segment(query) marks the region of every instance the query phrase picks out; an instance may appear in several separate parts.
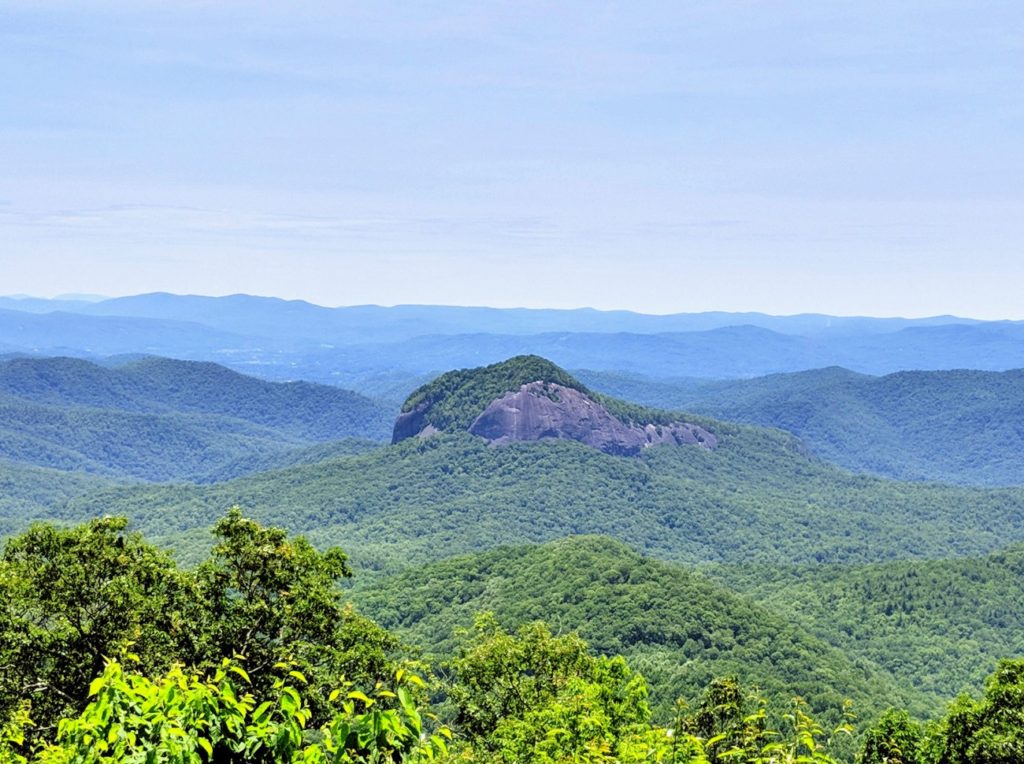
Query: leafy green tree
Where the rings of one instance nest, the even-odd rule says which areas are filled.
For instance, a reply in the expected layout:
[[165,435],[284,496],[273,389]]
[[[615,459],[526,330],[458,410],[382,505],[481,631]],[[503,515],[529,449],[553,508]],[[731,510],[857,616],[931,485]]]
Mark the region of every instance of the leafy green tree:
[[1024,659],[1001,661],[993,675],[987,680],[984,695],[979,701],[964,695],[952,703],[944,719],[929,735],[924,760],[930,764],[1018,764],[1024,760]]
[[766,702],[752,693],[744,691],[736,676],[713,679],[706,689],[698,708],[686,725],[696,736],[705,741],[706,755],[712,764],[735,759],[739,752],[756,753],[766,741]]
[[320,553],[302,537],[289,537],[285,530],[265,526],[245,517],[236,506],[213,527],[219,541],[208,559],[193,573],[194,595],[187,603],[187,617],[194,625],[180,651],[185,663],[210,667],[235,655],[242,655],[256,690],[265,691],[280,676],[275,666],[284,662],[294,663],[309,677],[314,689],[309,695],[316,721],[320,721],[326,687],[335,685],[340,676],[369,687],[394,671],[394,657],[399,647],[397,639],[344,603],[337,582],[352,575],[345,554],[336,547]]
[[103,670],[105,656],[116,654],[129,643],[147,670],[166,667],[173,658],[175,640],[187,626],[176,615],[184,583],[171,560],[134,533],[126,532],[125,518],[102,518],[67,530],[40,524],[8,542],[0,559],[0,712],[8,713],[23,700],[30,700],[37,734],[51,730],[59,717],[80,711],[87,701],[89,682]]
[[918,764],[923,741],[923,731],[920,725],[911,719],[905,710],[890,708],[882,716],[866,733],[862,747],[857,759],[858,764]]
[[378,688],[373,697],[346,687],[334,690],[331,697],[338,699],[329,721],[311,739],[308,733],[312,713],[300,690],[306,678],[295,669],[275,682],[266,697],[252,694],[247,674],[240,665],[226,659],[208,679],[177,666],[154,680],[111,661],[90,688],[92,700],[79,716],[62,720],[55,739],[30,756],[15,760],[22,764],[124,764],[159,762],[163,764],[376,764],[432,761],[446,752],[450,733],[442,727],[433,735],[424,734],[423,713],[407,688],[420,679],[404,672],[396,673],[390,689]]
[[622,656],[613,658],[590,656],[586,643],[574,634],[554,636],[541,621],[524,626],[515,635],[504,632],[489,613],[479,618],[471,643],[452,664],[457,679],[449,694],[457,709],[456,726],[472,743],[502,762],[590,761],[615,756],[620,742],[647,731],[650,715],[644,678],[632,673]]
[[31,737],[49,734],[59,718],[79,713],[88,701],[89,682],[102,672],[106,659],[129,647],[138,658],[140,671],[147,674],[165,670],[173,661],[214,672],[223,659],[244,654],[256,690],[266,692],[281,675],[275,665],[292,661],[311,678],[309,700],[317,725],[324,719],[326,693],[343,677],[368,687],[393,673],[399,640],[345,604],[337,580],[351,575],[344,553],[335,548],[320,554],[302,537],[290,538],[283,530],[263,527],[234,509],[214,527],[219,542],[208,560],[193,571],[180,571],[167,556],[127,529],[125,518],[103,518],[69,529],[40,524],[8,542],[0,559],[0,718],[8,715],[24,700],[31,700],[34,726],[28,730]]
[[236,506],[214,526],[214,533],[219,540],[208,561],[198,567],[195,574],[197,597],[195,601],[202,624],[196,635],[196,652],[222,655],[229,651],[245,655],[253,672],[263,671],[276,662],[279,645],[297,637],[303,641],[331,635],[339,605],[338,580],[352,576],[344,553],[336,547],[321,555],[304,538],[289,539],[284,529],[264,527],[244,516]]

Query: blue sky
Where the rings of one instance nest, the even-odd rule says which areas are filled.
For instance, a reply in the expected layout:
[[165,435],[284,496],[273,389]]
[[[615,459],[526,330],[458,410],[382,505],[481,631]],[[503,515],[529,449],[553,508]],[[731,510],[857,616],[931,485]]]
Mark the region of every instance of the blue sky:
[[114,295],[159,290],[212,294],[244,292],[302,298],[323,304],[428,303],[620,308],[660,313],[719,309],[883,315],[961,314],[985,318],[1024,318],[1024,6],[1016,2],[577,2],[369,3],[137,2],[53,3],[0,3],[0,293],[94,292]]

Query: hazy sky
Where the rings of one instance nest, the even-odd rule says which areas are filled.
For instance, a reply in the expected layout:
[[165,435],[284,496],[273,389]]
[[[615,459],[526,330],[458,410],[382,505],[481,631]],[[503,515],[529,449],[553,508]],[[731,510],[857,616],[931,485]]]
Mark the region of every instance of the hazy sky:
[[305,298],[322,304],[429,303],[621,308],[661,313],[713,309],[911,315],[950,313],[1024,319],[1024,2],[847,1],[843,2],[402,2],[129,2],[57,3],[35,0],[0,5],[0,294],[94,292],[116,295],[158,290],[212,294],[243,292]]

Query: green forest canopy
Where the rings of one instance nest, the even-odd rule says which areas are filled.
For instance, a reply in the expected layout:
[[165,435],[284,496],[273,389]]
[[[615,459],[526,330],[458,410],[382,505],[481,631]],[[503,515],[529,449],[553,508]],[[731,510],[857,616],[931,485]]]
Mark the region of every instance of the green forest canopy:
[[[1003,661],[980,698],[960,697],[939,720],[924,729],[904,714],[889,711],[857,741],[832,736],[798,703],[785,718],[774,714],[732,677],[714,679],[689,709],[677,705],[666,725],[650,715],[645,681],[622,656],[598,655],[574,633],[555,634],[540,621],[507,632],[490,615],[479,618],[458,648],[438,664],[439,674],[402,656],[408,650],[395,637],[346,606],[336,583],[352,573],[342,550],[316,551],[304,540],[258,524],[234,510],[216,523],[213,553],[194,570],[181,569],[114,517],[63,530],[40,524],[6,543],[0,562],[0,757],[21,764],[98,764],[133,761],[220,762],[423,762],[430,761],[551,763],[672,761],[678,764],[852,761],[859,746],[858,762],[937,764],[1018,760],[1024,749],[1024,661]],[[604,539],[582,539],[548,547],[570,555],[592,556],[597,567],[612,563],[610,583],[647,563]],[[518,560],[528,570],[536,550],[491,553],[495,569]],[[400,590],[396,605],[417,604],[420,595]]]

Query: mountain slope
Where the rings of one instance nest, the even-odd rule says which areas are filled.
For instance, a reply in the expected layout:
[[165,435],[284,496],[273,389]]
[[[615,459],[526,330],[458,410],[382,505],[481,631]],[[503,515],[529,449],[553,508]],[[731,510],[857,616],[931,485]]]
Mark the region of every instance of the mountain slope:
[[1024,370],[1001,372],[966,371],[901,372],[881,377],[867,376],[836,367],[819,370],[730,382],[701,383],[690,380],[672,382],[589,372],[580,372],[592,385],[616,395],[628,394],[646,404],[697,411],[708,415],[784,429],[800,437],[813,453],[850,469],[910,480],[934,480],[983,485],[1024,484]]
[[390,417],[377,403],[349,391],[306,383],[272,383],[244,376],[214,364],[147,358],[109,369],[80,359],[57,358],[41,359],[31,358],[0,362],[0,457],[41,466],[150,480],[204,480],[216,475],[237,475],[243,464],[289,464],[306,458],[285,456],[292,449],[306,449],[312,444],[354,437],[384,439]]
[[459,645],[455,630],[472,626],[474,614],[491,610],[508,629],[541,618],[560,631],[576,630],[599,652],[625,655],[651,682],[653,700],[662,718],[667,718],[676,696],[693,701],[711,678],[736,673],[744,683],[758,686],[781,705],[796,693],[808,699],[818,711],[834,717],[845,698],[853,698],[860,713],[871,717],[893,701],[923,707],[913,693],[902,693],[893,679],[867,664],[858,665],[850,658],[733,592],[677,566],[646,559],[620,543],[601,537],[573,537],[538,546],[509,548],[443,561],[413,570],[351,594],[362,611],[435,656],[451,656]]
[[465,369],[444,374],[413,392],[406,401],[394,427],[392,442],[396,443],[411,437],[425,437],[440,432],[466,431],[485,438],[494,444],[547,439],[564,439],[582,442],[606,452],[621,455],[634,455],[653,445],[696,445],[714,449],[718,438],[703,425],[684,421],[681,415],[648,409],[592,393],[565,371],[543,358],[526,355],[477,369]]
[[346,390],[303,382],[273,383],[241,374],[213,363],[181,361],[167,358],[149,357],[111,368],[69,358],[19,359],[0,364],[0,391],[39,403],[123,410],[144,413],[198,413],[226,416],[283,431],[301,439],[326,440],[347,436],[384,437],[391,416],[368,398]]
[[97,491],[111,483],[96,476],[81,474],[74,474],[48,469],[16,464],[0,459],[0,540],[24,529],[33,521],[53,519],[55,506],[59,506],[74,497]]
[[34,404],[9,396],[0,398],[0,454],[12,461],[68,471],[80,471],[111,477],[163,481],[193,479],[245,454],[268,457],[302,445],[303,441],[283,437],[281,433],[227,417],[167,414],[148,414],[81,407],[66,408]]
[[413,439],[365,454],[251,476],[212,486],[134,487],[99,492],[54,509],[62,518],[77,519],[108,513],[128,514],[142,530],[165,539],[208,525],[234,503],[242,505],[254,518],[306,533],[319,542],[342,544],[362,568],[393,568],[510,543],[546,541],[570,534],[612,535],[653,556],[676,561],[857,562],[984,553],[1024,538],[1024,491],[976,489],[901,483],[851,474],[805,457],[796,441],[782,433],[740,427],[714,449],[655,447],[634,458],[616,457],[572,441],[520,442],[497,448],[470,434],[439,435],[425,440]]
[[861,656],[900,676],[908,686],[939,703],[967,689],[975,693],[1000,659],[1024,654],[1024,546],[1018,545],[984,557],[940,560],[895,561],[861,566],[815,566],[811,568],[715,567],[708,570],[708,575],[750,595],[755,601],[814,632],[848,654]]

